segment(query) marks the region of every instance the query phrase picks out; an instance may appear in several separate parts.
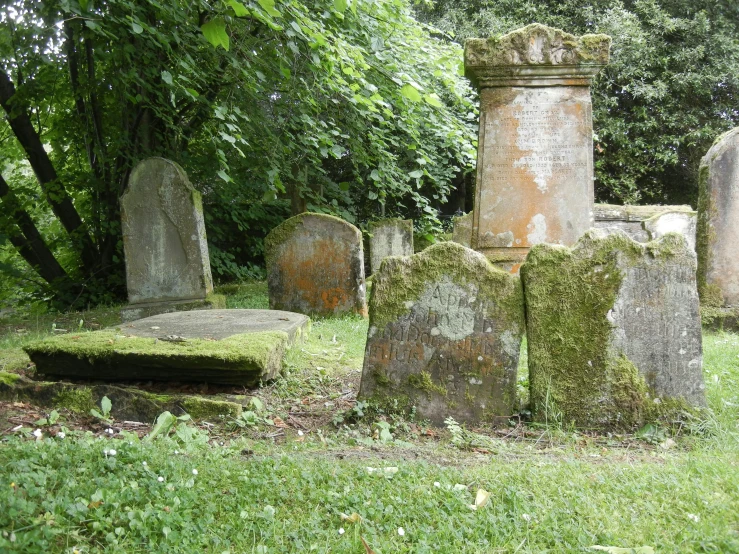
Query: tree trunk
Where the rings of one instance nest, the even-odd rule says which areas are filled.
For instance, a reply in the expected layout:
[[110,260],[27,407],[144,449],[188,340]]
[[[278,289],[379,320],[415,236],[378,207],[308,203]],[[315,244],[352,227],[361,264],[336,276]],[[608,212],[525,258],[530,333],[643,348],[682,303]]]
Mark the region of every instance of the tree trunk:
[[24,149],[31,166],[48,201],[54,213],[79,249],[83,265],[88,275],[93,273],[98,261],[98,255],[91,238],[63,185],[59,181],[55,170],[28,115],[24,110],[14,109],[10,104],[10,100],[15,94],[15,88],[6,71],[0,71],[0,103],[8,116],[8,121],[17,139]]
[[3,212],[11,218],[12,222],[21,232],[15,232],[11,227],[9,238],[20,254],[43,279],[52,286],[58,285],[60,280],[69,281],[69,277],[57,261],[38,230],[29,214],[20,206],[18,200],[11,192],[7,183],[0,174],[0,202],[4,208]]

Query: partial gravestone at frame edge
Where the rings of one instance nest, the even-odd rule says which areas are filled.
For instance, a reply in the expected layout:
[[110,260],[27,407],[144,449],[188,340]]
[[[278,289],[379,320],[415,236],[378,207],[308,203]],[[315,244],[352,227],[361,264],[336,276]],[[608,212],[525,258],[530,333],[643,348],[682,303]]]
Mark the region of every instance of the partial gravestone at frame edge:
[[586,35],[579,37],[539,24],[533,24],[496,38],[466,40],[464,54],[465,74],[478,89],[480,96],[480,120],[478,145],[476,197],[472,228],[472,246],[500,267],[516,273],[531,246],[541,243],[571,245],[592,226],[594,204],[591,100],[589,87],[593,78],[608,62],[611,39],[606,35]]
[[121,198],[121,220],[129,304],[121,310],[122,320],[129,321],[167,312],[224,307],[223,298],[213,294],[213,286],[200,192],[191,185],[185,172],[178,164],[165,158],[155,157],[143,160],[134,167],[128,181],[128,185]]

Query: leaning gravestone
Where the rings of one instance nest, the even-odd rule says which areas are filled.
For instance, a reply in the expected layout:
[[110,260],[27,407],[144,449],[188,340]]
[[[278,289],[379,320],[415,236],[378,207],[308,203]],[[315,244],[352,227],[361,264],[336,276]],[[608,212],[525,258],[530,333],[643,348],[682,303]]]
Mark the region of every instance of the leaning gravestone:
[[451,241],[434,245],[412,257],[386,259],[375,277],[370,305],[370,323],[359,397],[406,410],[416,409],[417,415],[441,425],[448,416],[466,422],[493,422],[514,412],[516,397],[516,380],[520,346],[524,329],[522,292],[519,278],[496,268],[481,254]]
[[161,158],[151,158],[141,162],[133,169],[128,182],[128,186],[121,199],[123,245],[124,249],[129,305],[122,310],[123,321],[129,321],[160,313],[213,307],[207,297],[213,289],[200,193],[192,187],[183,169],[174,162]]
[[372,274],[377,272],[383,259],[389,256],[406,256],[414,254],[413,235],[413,223],[411,220],[391,219],[386,219],[373,222],[369,224],[370,240],[370,252],[371,270]]
[[590,83],[594,76],[608,63],[611,38],[605,35],[588,35],[577,37],[554,28],[533,24],[497,38],[466,40],[464,54],[465,74],[480,91],[480,113],[475,206],[471,246],[505,269],[516,272],[531,246],[541,243],[572,244],[590,227],[593,220],[593,155]]
[[655,242],[638,244],[621,231],[610,235],[594,230],[585,234],[573,249],[551,245],[539,245],[531,250],[521,270],[526,300],[529,375],[532,407],[537,421],[561,418],[563,423],[596,428],[633,428],[678,408],[705,405],[702,360],[701,328],[695,273],[695,255],[680,235],[670,234]]
[[739,127],[719,137],[701,161],[699,172],[699,191],[697,237],[698,269],[698,279],[702,304],[717,307],[739,307],[739,257],[736,252],[739,240]]
[[292,311],[311,315],[330,316],[351,313],[366,315],[366,295],[364,275],[364,257],[360,230],[346,221],[325,214],[305,213],[290,218],[271,231],[265,239],[265,254],[267,269],[270,308]]

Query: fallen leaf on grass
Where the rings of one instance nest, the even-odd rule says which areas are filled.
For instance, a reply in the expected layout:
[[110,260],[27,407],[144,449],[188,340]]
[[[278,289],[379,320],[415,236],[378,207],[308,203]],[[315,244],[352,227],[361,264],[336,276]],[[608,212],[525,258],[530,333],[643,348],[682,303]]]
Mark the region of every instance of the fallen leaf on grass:
[[360,536],[360,538],[365,549],[365,554],[375,554],[375,553],[368,545],[364,538]]
[[280,417],[276,416],[273,419],[274,425],[275,427],[282,428],[287,428],[289,427]]
[[342,521],[346,521],[350,523],[357,523],[361,521],[362,520],[361,516],[358,513],[354,512],[350,515],[348,515],[344,513],[340,513],[340,516]]
[[471,510],[476,510],[483,507],[488,501],[490,496],[489,492],[483,489],[478,489],[474,504],[469,506]]

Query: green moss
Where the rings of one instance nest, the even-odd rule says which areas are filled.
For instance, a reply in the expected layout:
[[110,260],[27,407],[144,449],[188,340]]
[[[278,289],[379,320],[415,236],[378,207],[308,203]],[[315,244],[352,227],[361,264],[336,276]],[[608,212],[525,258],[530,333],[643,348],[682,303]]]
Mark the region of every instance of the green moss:
[[222,417],[231,417],[236,418],[240,416],[243,409],[241,405],[233,402],[214,400],[193,396],[181,399],[179,403],[182,408],[193,418],[198,420],[207,419],[216,419]]
[[423,371],[418,374],[413,374],[408,376],[408,384],[412,387],[426,392],[430,397],[432,393],[435,393],[445,397],[447,396],[447,388],[440,384],[435,383],[428,372]]
[[[718,212],[709,189],[709,167],[705,158],[700,164],[698,179],[698,213],[696,233],[696,251],[698,264],[697,275],[696,273],[698,290],[702,306],[713,307],[717,308],[723,306],[724,302],[723,294],[719,286],[708,282],[707,277],[709,269],[712,265],[711,252],[711,246],[716,240],[716,232],[710,222],[718,216]],[[723,137],[713,145],[712,150]]]
[[61,407],[77,413],[89,414],[90,410],[97,407],[93,399],[92,389],[86,387],[69,387],[59,392],[53,400],[54,407]]
[[3,371],[0,371],[0,383],[5,384],[3,385],[11,386],[20,379],[20,375]]
[[272,352],[287,341],[287,333],[279,331],[240,334],[216,341],[192,339],[182,343],[175,343],[148,338],[124,336],[115,331],[104,330],[75,335],[69,334],[34,342],[24,348],[28,354],[32,356],[37,353],[51,355],[62,353],[89,360],[105,361],[124,356],[129,356],[141,359],[176,359],[184,363],[189,360],[193,363],[197,363],[205,358],[213,358],[224,362],[224,367],[230,366],[234,369],[239,369],[240,363],[247,361],[264,365]]
[[716,330],[735,332],[739,332],[739,308],[723,308],[711,306],[701,306],[701,322],[703,327]]
[[212,309],[226,309],[227,305],[226,295],[220,294],[211,292],[206,296],[205,301],[209,304]]
[[384,387],[390,385],[391,381],[384,372],[376,371],[372,374],[377,384]]
[[613,327],[606,316],[614,305],[624,277],[619,268],[619,256],[626,256],[626,263],[649,257],[663,262],[674,261],[682,256],[685,263],[690,263],[684,238],[675,234],[666,235],[662,240],[642,245],[619,233],[600,239],[596,233],[586,233],[574,249],[545,245],[534,246],[521,270],[527,306],[529,379],[532,410],[538,420],[546,420],[553,405],[562,413],[563,423],[587,427],[635,427],[645,418],[649,394],[648,386],[632,362],[612,351],[611,343]]
[[523,295],[519,278],[496,268],[489,262],[476,255],[470,256],[470,250],[453,242],[436,243],[424,251],[408,258],[389,257],[384,260],[381,270],[375,278],[370,301],[370,321],[374,327],[381,329],[410,311],[407,302],[417,302],[430,283],[448,278],[458,285],[465,287],[470,283],[480,288],[477,296],[492,299],[501,299],[491,307],[490,317],[496,320],[510,322],[519,329],[524,329],[523,312]]

